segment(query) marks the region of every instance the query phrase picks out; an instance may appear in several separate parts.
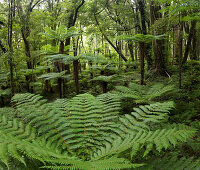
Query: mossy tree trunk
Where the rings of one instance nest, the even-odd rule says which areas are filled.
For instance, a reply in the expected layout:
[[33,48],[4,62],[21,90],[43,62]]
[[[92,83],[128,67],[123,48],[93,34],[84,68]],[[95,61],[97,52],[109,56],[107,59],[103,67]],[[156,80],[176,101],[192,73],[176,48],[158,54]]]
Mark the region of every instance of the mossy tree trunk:
[[[164,52],[166,47],[165,47],[166,45],[165,40],[153,40],[153,45],[154,59],[154,63],[155,73],[160,75],[164,76],[168,75],[166,73],[166,62],[165,57],[166,57]],[[155,22],[157,20],[161,18],[162,18],[162,14],[159,12],[161,8],[160,5],[157,5],[156,2],[152,1],[150,4],[150,16],[151,24],[152,26]],[[156,35],[164,34],[165,33],[164,30],[160,30],[162,31],[153,31],[153,34]]]

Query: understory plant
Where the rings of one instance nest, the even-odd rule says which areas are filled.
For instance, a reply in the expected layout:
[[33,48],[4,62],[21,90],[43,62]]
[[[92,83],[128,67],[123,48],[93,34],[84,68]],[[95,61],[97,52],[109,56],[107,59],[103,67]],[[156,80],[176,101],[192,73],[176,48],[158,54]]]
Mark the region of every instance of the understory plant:
[[[133,109],[133,112],[124,115],[120,115],[121,104],[120,99],[117,95],[108,93],[95,97],[90,94],[81,94],[76,96],[71,99],[59,99],[50,103],[39,95],[27,93],[23,94],[16,94],[12,99],[12,118],[5,116],[9,113],[4,112],[0,114],[0,159],[2,168],[5,169],[15,166],[31,169],[43,168],[46,169],[82,169],[86,170],[121,169],[132,169],[148,166],[136,157],[148,158],[149,153],[154,152],[162,153],[166,150],[177,146],[191,138],[195,135],[196,130],[192,127],[181,124],[168,124],[168,115],[174,107],[173,102],[154,103],[147,105],[142,105]],[[36,168],[30,168],[34,165]],[[21,169],[16,167],[13,169]],[[196,167],[200,164],[195,164]]]

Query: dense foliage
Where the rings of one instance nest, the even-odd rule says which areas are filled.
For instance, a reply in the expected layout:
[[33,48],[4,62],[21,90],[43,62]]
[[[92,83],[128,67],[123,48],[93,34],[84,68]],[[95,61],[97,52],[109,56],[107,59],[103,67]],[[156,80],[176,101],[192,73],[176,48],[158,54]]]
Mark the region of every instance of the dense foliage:
[[82,169],[89,170],[118,169],[171,170],[200,169],[200,60],[200,0],[192,0],[165,1],[157,0],[70,0],[0,0],[0,169],[26,170],[49,169]]

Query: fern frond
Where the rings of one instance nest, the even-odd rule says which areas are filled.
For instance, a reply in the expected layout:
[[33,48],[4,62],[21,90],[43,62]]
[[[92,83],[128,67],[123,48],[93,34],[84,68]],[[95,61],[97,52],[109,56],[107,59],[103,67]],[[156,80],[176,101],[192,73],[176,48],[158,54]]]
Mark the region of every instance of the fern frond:
[[25,93],[23,94],[15,94],[11,101],[13,105],[15,108],[19,108],[24,106],[33,105],[41,105],[47,101],[45,100],[41,100],[42,98],[43,97],[39,95],[35,95],[30,93]]
[[120,117],[120,121],[122,122],[122,127],[124,130],[124,132],[127,128],[131,130],[132,131],[149,130],[149,127],[147,123],[153,122],[154,123],[158,123],[162,121],[162,120],[166,120],[168,117],[169,111],[173,109],[174,107],[174,106],[173,102],[166,102],[162,103],[157,103],[143,106],[139,106],[139,108],[135,108],[132,110],[136,111],[131,113],[132,114],[127,114],[124,116]]
[[24,125],[23,122],[18,122],[17,118],[12,121],[6,121],[7,119],[2,116],[0,120],[1,120],[0,129],[0,159],[3,163],[7,165],[8,168],[9,164],[9,160],[12,158],[22,163],[26,166],[25,160],[23,159],[23,155],[25,155],[33,159],[36,159],[42,162],[46,159],[55,158],[63,158],[67,156],[59,153],[55,153],[55,150],[49,147],[48,146],[46,141],[42,143],[40,138],[36,138],[37,135],[35,129],[29,125]]
[[121,86],[116,86],[116,91],[114,91],[111,93],[117,94],[119,97],[124,98],[130,98],[134,100],[136,104],[137,103],[150,103],[150,102],[158,97],[162,96],[164,94],[173,90],[174,90],[174,87],[170,85],[166,86],[162,84],[159,83],[151,85],[146,86],[142,86],[135,83],[131,83],[130,82],[129,87]]
[[134,109],[137,112],[134,112],[130,115],[127,114],[121,117],[120,118],[120,126],[118,127],[121,131],[118,136],[110,137],[110,141],[104,143],[104,146],[94,153],[92,159],[100,159],[104,157],[110,156],[114,154],[119,154],[131,148],[131,157],[138,152],[141,148],[146,147],[144,154],[145,157],[150,151],[154,149],[154,145],[159,152],[163,149],[166,149],[172,146],[176,146],[179,142],[184,142],[195,134],[195,129],[182,125],[172,125],[169,127],[152,131],[150,125],[147,123],[152,122],[159,122],[165,118],[169,112],[173,107],[173,102],[166,102],[164,103],[157,103],[149,105],[141,106],[140,108]]
[[[135,168],[141,165],[131,163],[128,159],[122,158],[124,154],[132,158],[138,151],[143,150],[145,156],[153,150],[161,151],[177,145],[181,142],[184,142],[193,136],[196,130],[190,127],[181,124],[167,125],[159,124],[168,118],[169,111],[174,107],[173,102],[156,103],[148,105],[139,106],[138,108],[134,108],[132,113],[121,116],[119,115],[120,109],[120,102],[117,95],[108,93],[95,97],[89,94],[81,94],[71,99],[60,99],[48,104],[41,96],[27,93],[25,94],[18,94],[13,97],[12,102],[15,109],[13,118],[8,120],[5,114],[0,114],[0,161],[9,167],[9,160],[14,159],[25,165],[27,163],[23,157],[27,157],[31,159],[40,161],[44,168],[57,169],[118,169]],[[155,124],[158,124],[159,129],[155,130]]]
[[48,140],[48,144],[55,147],[62,149],[64,148],[69,151],[69,147],[65,139],[65,136],[70,134],[62,132],[65,131],[69,125],[66,113],[62,112],[60,112],[59,108],[56,108],[54,104],[48,104],[47,105],[46,100],[41,100],[41,96],[37,95],[27,94],[21,95],[23,94],[19,94],[14,96],[12,100],[16,109],[16,113],[18,117],[23,118],[24,122],[28,123],[36,128],[40,136],[44,135]]
[[48,162],[59,164],[62,164],[59,166],[44,166],[43,168],[53,169],[57,170],[66,169],[72,170],[76,169],[91,170],[91,169],[98,170],[105,170],[109,169],[112,170],[116,170],[130,168],[136,168],[144,165],[142,164],[134,164],[129,161],[129,160],[122,158],[110,158],[108,159],[101,160],[95,161],[80,161],[76,160],[74,161],[58,160],[49,160]]
[[119,97],[115,95],[110,93],[104,93],[106,94],[102,94],[97,97],[98,100],[104,103],[103,114],[103,119],[102,117],[103,121],[102,119],[103,122],[105,119],[106,123],[109,119],[110,120],[114,121],[118,120],[118,117],[121,109],[121,105],[120,98],[117,98]]
[[[132,156],[138,152],[136,151],[138,151],[145,146],[146,148],[143,156],[145,157],[150,151],[154,149],[154,145],[159,152],[163,149],[167,149],[173,145],[175,146],[181,142],[183,142],[195,135],[195,129],[182,125],[180,125],[176,127],[178,128],[166,129],[162,129],[154,131],[142,131],[142,130],[136,133],[128,134],[125,135],[120,137],[115,137],[111,144],[107,142],[106,144],[105,142],[104,147],[103,147],[95,152],[92,158],[92,159],[96,160],[97,159],[102,159],[102,158],[111,156],[115,154],[119,155],[123,152],[129,149],[131,149],[131,156]],[[128,132],[131,133],[131,131]]]
[[181,157],[177,155],[170,156],[172,155],[166,155],[163,157],[159,158],[155,158],[151,160],[148,161],[147,164],[142,167],[137,168],[137,170],[147,170],[145,169],[151,170],[155,170],[153,169],[160,170],[167,170],[171,169],[176,170],[196,170],[200,169],[200,159],[196,160],[192,157],[188,158],[184,157],[179,158]]

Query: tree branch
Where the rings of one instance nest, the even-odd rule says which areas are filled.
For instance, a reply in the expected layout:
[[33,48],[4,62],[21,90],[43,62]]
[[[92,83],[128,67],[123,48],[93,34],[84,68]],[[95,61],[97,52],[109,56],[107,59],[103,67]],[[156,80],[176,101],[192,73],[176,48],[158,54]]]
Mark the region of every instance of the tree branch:
[[44,1],[39,0],[31,7],[30,5],[30,12],[32,12],[32,11],[37,4],[44,2]]
[[98,26],[100,31],[105,38],[108,42],[115,50],[119,55],[121,58],[122,56],[122,58],[125,62],[128,61],[118,48],[116,47],[115,46],[110,40],[106,34],[104,32],[100,26],[100,25],[95,14],[94,13],[94,17],[96,22]]
[[79,10],[83,5],[85,2],[85,0],[82,0],[81,4],[75,9],[75,12],[73,20],[73,24],[75,24]]

